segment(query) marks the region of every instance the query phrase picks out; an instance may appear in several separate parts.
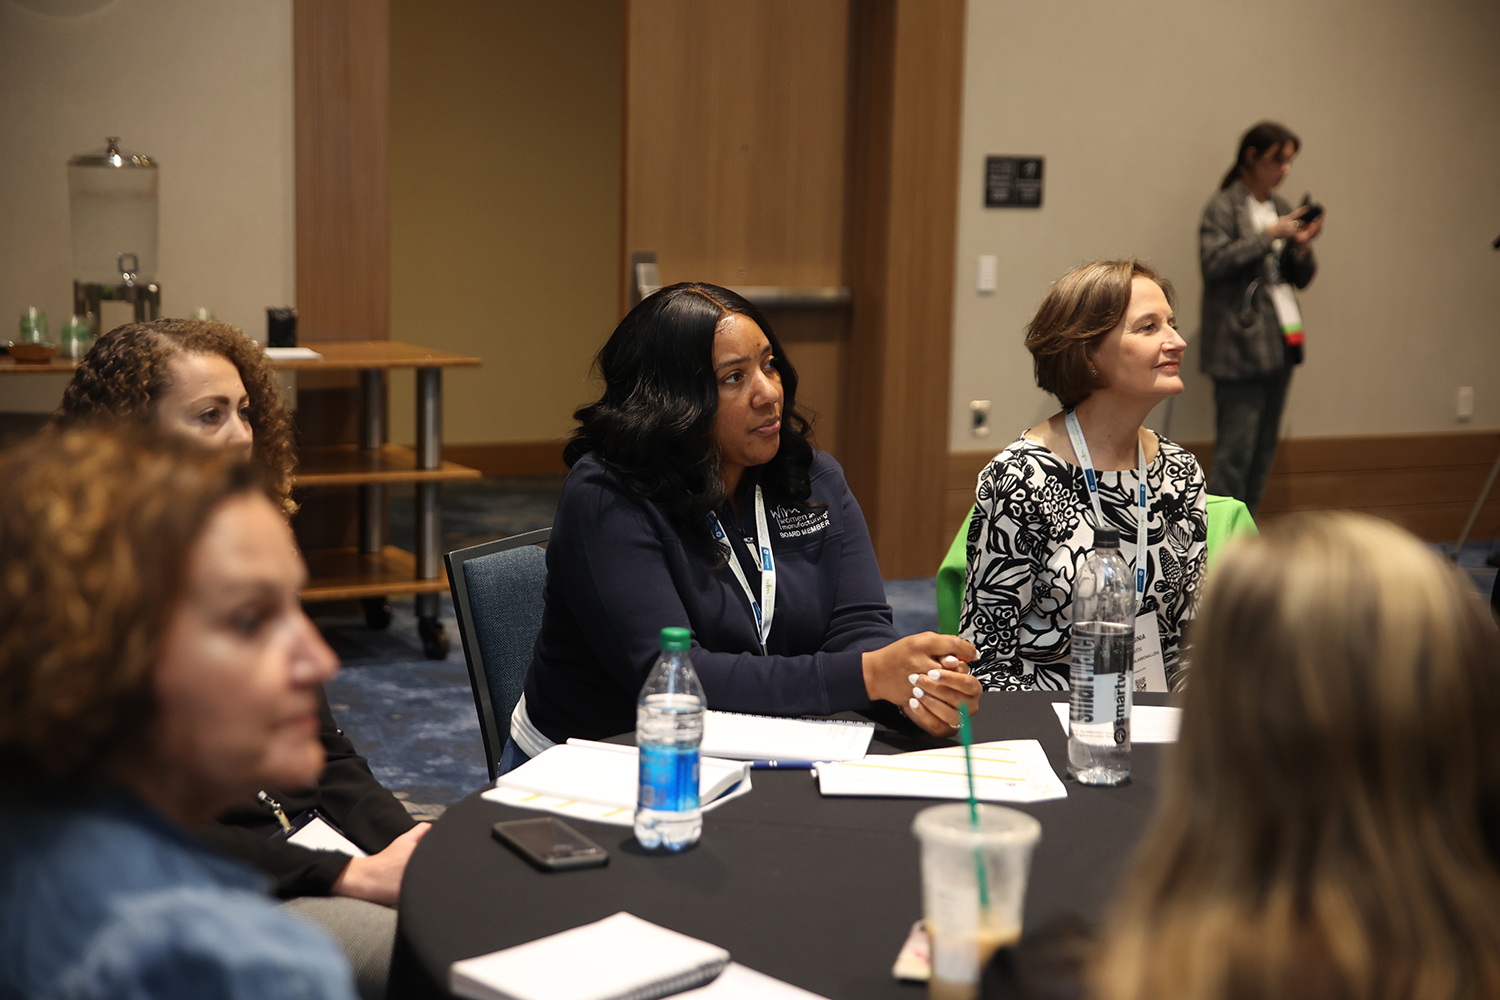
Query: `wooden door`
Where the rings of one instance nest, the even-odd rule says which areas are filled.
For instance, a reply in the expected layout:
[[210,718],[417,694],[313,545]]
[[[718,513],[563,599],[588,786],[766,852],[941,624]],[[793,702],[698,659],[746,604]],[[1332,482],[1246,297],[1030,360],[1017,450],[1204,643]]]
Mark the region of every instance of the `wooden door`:
[[[836,306],[770,310],[768,317],[801,375],[800,403],[814,412],[816,442],[840,459],[866,515],[886,577],[932,575],[953,532],[943,516],[964,16],[961,0],[632,0],[627,6],[622,275],[635,251],[655,251],[662,283],[696,279],[733,287],[843,288],[848,302]],[[631,290],[622,282],[622,308]]]

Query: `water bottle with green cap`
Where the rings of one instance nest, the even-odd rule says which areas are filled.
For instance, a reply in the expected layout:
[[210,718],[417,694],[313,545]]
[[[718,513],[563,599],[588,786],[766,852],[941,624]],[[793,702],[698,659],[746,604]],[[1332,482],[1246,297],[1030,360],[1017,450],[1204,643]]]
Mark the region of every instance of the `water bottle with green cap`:
[[702,827],[699,792],[700,756],[706,700],[690,659],[691,632],[684,627],[666,627],[660,633],[661,651],[638,696],[636,739],[639,752],[639,792],[634,824],[635,839],[645,848],[678,851],[699,841]]

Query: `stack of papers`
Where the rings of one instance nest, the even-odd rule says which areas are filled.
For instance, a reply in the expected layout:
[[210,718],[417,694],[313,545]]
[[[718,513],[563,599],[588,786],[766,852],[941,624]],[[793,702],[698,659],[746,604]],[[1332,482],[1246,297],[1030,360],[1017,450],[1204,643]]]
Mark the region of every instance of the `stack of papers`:
[[507,949],[453,963],[449,971],[449,988],[454,994],[474,1000],[650,1000],[707,982],[722,971],[730,959],[728,951],[644,920],[623,911],[601,920]]
[[[518,807],[546,811],[573,818],[622,826],[632,826],[639,782],[638,753],[636,747],[574,739],[547,750],[497,780],[496,787],[481,794],[485,800]],[[700,767],[700,801],[705,811],[751,790],[748,763],[724,760],[703,756]]]
[[774,717],[710,711],[706,714],[702,751],[703,755],[736,760],[825,761],[857,760],[867,753],[875,728],[873,723]]
[[[956,747],[899,754],[870,756],[858,761],[822,764],[816,769],[822,795],[902,797],[967,800],[969,787],[963,747]],[[979,800],[999,802],[1035,802],[1067,798],[1066,788],[1051,766],[1038,740],[1014,740],[973,744],[974,793]]]
[[[1181,718],[1181,708],[1164,706],[1133,705],[1131,715],[1131,743],[1172,743],[1178,740]],[[1053,702],[1053,708],[1065,733],[1070,733],[1070,707],[1068,702]]]

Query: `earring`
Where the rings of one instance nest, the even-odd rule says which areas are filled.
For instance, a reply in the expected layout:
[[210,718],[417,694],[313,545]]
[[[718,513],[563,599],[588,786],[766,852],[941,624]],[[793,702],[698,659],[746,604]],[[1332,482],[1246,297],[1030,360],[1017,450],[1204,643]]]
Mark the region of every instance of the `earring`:
[[1096,367],[1091,367],[1091,377],[1097,379],[1099,374]]

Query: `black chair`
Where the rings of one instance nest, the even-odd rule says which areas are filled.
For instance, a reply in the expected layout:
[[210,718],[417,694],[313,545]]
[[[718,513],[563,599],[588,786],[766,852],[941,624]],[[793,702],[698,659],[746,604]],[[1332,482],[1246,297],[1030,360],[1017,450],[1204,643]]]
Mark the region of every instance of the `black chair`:
[[521,695],[541,623],[546,573],[544,547],[551,532],[546,528],[446,553],[445,559],[460,634],[480,723],[490,779],[497,777],[497,766],[509,732],[511,715]]

